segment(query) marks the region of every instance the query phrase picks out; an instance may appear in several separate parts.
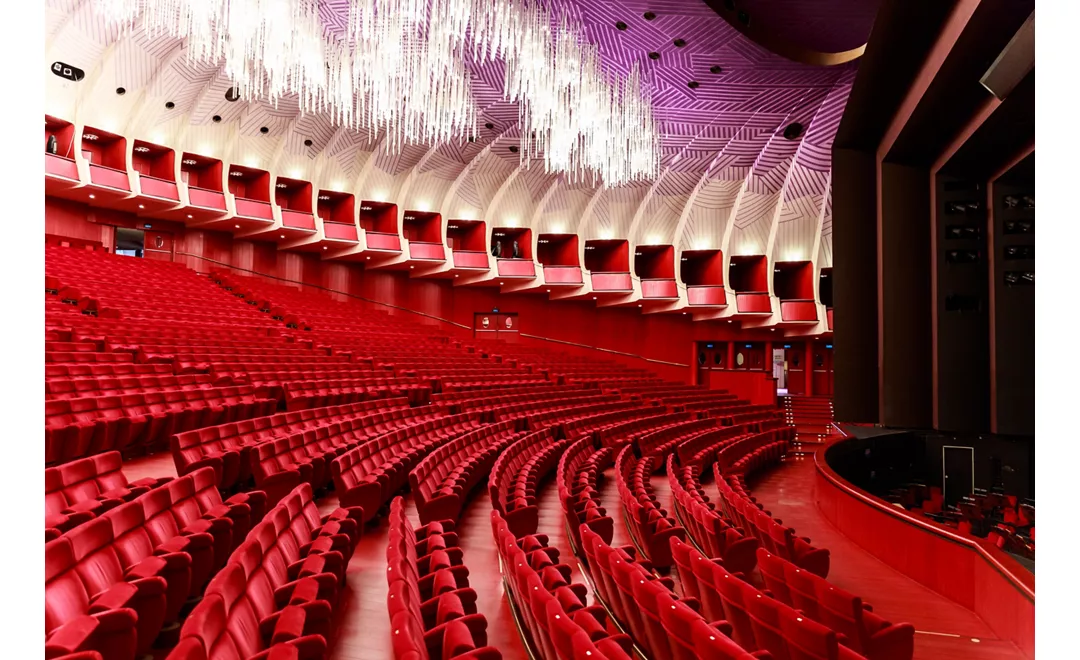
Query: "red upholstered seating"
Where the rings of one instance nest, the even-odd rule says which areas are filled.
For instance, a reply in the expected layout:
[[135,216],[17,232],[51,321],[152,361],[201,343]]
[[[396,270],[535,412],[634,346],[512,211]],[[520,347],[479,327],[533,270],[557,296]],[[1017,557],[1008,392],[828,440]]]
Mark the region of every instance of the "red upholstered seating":
[[498,650],[487,645],[487,620],[476,609],[476,593],[468,586],[468,575],[451,521],[434,521],[414,529],[405,514],[402,500],[399,496],[390,504],[390,537],[387,552],[389,592],[387,606],[394,635],[394,653],[396,658],[480,658],[496,659],[502,657]]
[[538,525],[538,510],[536,504],[537,487],[540,481],[556,468],[562,453],[571,443],[570,439],[556,440],[555,429],[550,427],[541,431],[532,432],[509,446],[500,454],[493,467],[489,479],[489,491],[493,508],[500,512],[511,532],[516,536],[536,534]]
[[627,445],[619,453],[615,461],[615,474],[621,502],[626,515],[626,523],[638,546],[642,548],[652,564],[663,569],[672,565],[669,537],[685,538],[685,529],[668,516],[667,511],[661,507],[651,487],[649,480],[658,459],[652,456],[638,460],[635,456],[635,446]]
[[446,442],[481,426],[479,414],[470,413],[443,417],[398,429],[373,438],[342,454],[331,463],[331,472],[341,503],[346,506],[359,506],[364,509],[366,521],[374,518],[381,507],[389,501],[392,495],[408,483],[408,473],[423,457]]
[[678,539],[671,540],[681,583],[689,593],[700,594],[702,615],[707,619],[724,618],[730,624],[732,638],[745,649],[757,652],[767,652],[774,658],[797,660],[856,660],[865,656],[841,644],[836,632],[814,621],[807,615],[762,592],[741,578],[740,574],[731,573],[719,562],[708,559]]
[[54,536],[92,518],[101,513],[167,482],[170,478],[146,478],[130,483],[121,471],[122,461],[119,452],[109,452],[59,465],[45,469],[45,519],[46,533]]
[[169,660],[251,659],[311,659],[324,658],[340,588],[345,579],[345,568],[360,537],[362,512],[355,509],[337,509],[326,517],[320,517],[313,501],[310,486],[304,484],[285,496],[247,536],[231,557],[228,564],[209,584],[204,597],[188,617],[181,631],[179,644],[168,656]]
[[421,460],[409,473],[410,488],[416,499],[417,511],[422,524],[440,520],[456,520],[470,492],[489,474],[497,457],[510,443],[521,437],[522,433],[515,430],[515,422],[509,421],[482,426],[443,445]]
[[758,548],[758,563],[766,587],[776,599],[796,609],[839,634],[841,643],[864,655],[871,660],[911,660],[914,650],[914,628],[910,623],[893,624],[873,613],[872,608],[858,597],[830,584],[824,579],[764,549]]
[[492,523],[496,544],[506,572],[507,596],[512,599],[532,640],[543,658],[596,658],[612,660],[630,660],[632,642],[628,635],[619,633],[602,606],[587,604],[588,592],[584,585],[571,582],[571,567],[559,563],[559,550],[547,546],[547,538],[543,535],[530,535],[517,539],[510,532],[498,511],[492,511]]
[[570,445],[559,460],[556,479],[559,491],[560,502],[575,544],[581,544],[577,530],[583,524],[598,533],[609,544],[614,534],[614,522],[600,502],[597,477],[614,462],[615,451],[610,447],[597,448],[592,438],[585,437]]
[[351,422],[352,430],[377,429],[387,424],[389,420],[403,420],[408,416],[432,414],[431,410],[409,410],[403,398],[364,402],[277,414],[209,427],[174,435],[169,443],[178,474],[185,474],[201,467],[212,466],[219,477],[219,485],[225,489],[251,480],[251,452],[258,444],[296,433],[340,423],[349,431],[347,422]]
[[699,613],[700,603],[693,599],[680,600],[670,589],[670,580],[657,578],[647,567],[635,561],[631,548],[613,548],[586,526],[581,526],[582,547],[600,595],[616,617],[629,631],[634,640],[652,658],[690,660],[702,658],[750,660],[754,656],[728,637],[732,626],[721,619],[708,620]]

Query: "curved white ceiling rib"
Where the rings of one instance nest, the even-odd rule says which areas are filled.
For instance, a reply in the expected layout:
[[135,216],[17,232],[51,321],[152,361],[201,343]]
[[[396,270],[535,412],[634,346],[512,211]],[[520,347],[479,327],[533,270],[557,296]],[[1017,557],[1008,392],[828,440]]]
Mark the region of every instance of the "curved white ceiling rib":
[[[599,46],[606,67],[616,75],[626,73],[634,62],[645,66],[663,136],[662,170],[658,179],[605,190],[544,172],[542,160],[522,165],[510,148],[519,144],[518,106],[501,99],[501,80],[485,68],[473,81],[480,125],[473,139],[439,146],[409,145],[396,155],[382,149],[382,137],[335,126],[326,116],[300,114],[296,98],[282,98],[277,104],[229,102],[224,97],[231,84],[219,67],[190,63],[180,41],[110,32],[85,0],[46,0],[46,65],[57,59],[84,69],[88,78],[75,84],[46,72],[46,112],[141,139],[239,164],[271,169],[274,174],[311,180],[317,187],[353,192],[361,199],[398,202],[400,209],[440,211],[446,218],[485,219],[490,227],[514,223],[542,232],[577,232],[584,238],[626,238],[635,243],[673,244],[677,250],[726,247],[725,254],[766,254],[773,260],[818,259],[820,268],[831,264],[830,148],[854,75],[854,66],[813,67],[782,60],[736,32],[702,3],[587,1],[566,0],[582,19],[585,35]],[[806,126],[803,136],[790,141],[782,135],[792,121]],[[334,2],[325,21],[334,25],[347,2]],[[643,19],[644,11],[655,11],[656,20]],[[627,23],[626,31],[614,28],[617,20]]]

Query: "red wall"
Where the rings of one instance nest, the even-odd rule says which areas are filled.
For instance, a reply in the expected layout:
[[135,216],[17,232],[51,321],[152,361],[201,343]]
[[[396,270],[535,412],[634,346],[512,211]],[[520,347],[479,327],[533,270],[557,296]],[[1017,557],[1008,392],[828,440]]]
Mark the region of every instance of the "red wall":
[[[628,355],[607,352],[604,356],[634,367],[648,368],[669,379],[690,382],[695,363],[694,341],[735,339],[760,342],[777,338],[767,331],[741,331],[726,322],[693,322],[687,314],[643,314],[636,308],[599,308],[591,301],[550,301],[542,294],[500,294],[495,287],[456,287],[444,280],[410,279],[407,274],[385,271],[368,271],[356,264],[322,262],[319,255],[281,251],[274,244],[235,239],[231,234],[187,228],[169,223],[46,197],[46,233],[100,241],[109,248],[114,244],[113,228],[102,224],[138,227],[150,221],[156,229],[172,229],[175,236],[175,259],[203,273],[220,264],[246,269],[265,275],[318,286],[415,311],[458,325],[443,324],[443,328],[471,337],[474,312],[494,310],[518,313],[523,342],[556,340],[560,349],[573,352],[597,353],[585,347],[597,347]],[[555,348],[551,341],[542,342]]]

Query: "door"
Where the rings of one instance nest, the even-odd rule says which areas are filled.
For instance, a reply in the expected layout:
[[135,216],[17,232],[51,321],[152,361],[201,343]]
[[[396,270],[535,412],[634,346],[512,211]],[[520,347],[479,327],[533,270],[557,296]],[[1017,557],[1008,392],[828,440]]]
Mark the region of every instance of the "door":
[[812,352],[812,365],[813,391],[815,395],[833,396],[833,352],[831,343],[815,342]]
[[805,376],[806,372],[805,357],[806,356],[805,345],[795,344],[786,344],[784,347],[787,370],[787,389],[789,394],[794,395],[805,394],[806,382]]
[[168,261],[173,261],[173,235],[168,232],[164,232],[150,229],[143,232],[144,236],[143,254],[144,258]]
[[971,495],[974,491],[974,447],[954,446],[945,445],[942,450],[943,454],[943,489],[944,501],[946,505],[954,505],[965,497]]

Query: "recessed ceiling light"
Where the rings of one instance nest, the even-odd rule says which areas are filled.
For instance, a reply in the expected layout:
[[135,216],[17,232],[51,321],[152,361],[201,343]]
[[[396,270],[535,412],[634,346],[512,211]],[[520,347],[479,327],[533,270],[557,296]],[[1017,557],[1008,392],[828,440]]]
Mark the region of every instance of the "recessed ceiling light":
[[324,247],[321,249],[326,250],[329,248],[327,246],[322,246]]
[[414,269],[414,266],[410,266],[410,269]]
[[689,88],[693,89],[697,89],[699,87],[700,83],[697,81],[690,81],[687,83]]
[[319,195],[318,198],[319,201],[327,201],[331,198],[330,197],[326,195]]
[[235,226],[236,229],[240,229],[241,227],[241,225],[237,224]]
[[650,21],[655,19],[656,18],[656,14],[654,12],[648,11],[643,14],[643,18]]
[[90,133],[87,133],[83,135],[83,138],[89,140],[93,141],[98,139],[98,135]]
[[678,48],[682,48],[686,46],[686,42],[685,40],[680,38],[677,38],[673,40],[673,45]]
[[140,153],[146,153],[150,151],[149,147],[143,146],[136,146],[135,148],[134,146],[134,151]]
[[145,209],[145,206],[143,204],[139,204],[138,207],[140,209]]
[[171,101],[167,101],[165,104],[165,108],[170,110],[174,108],[175,108],[175,103]]
[[625,31],[628,27],[626,23],[622,21],[618,21],[615,25],[617,29],[621,31]]
[[655,51],[648,53],[648,55],[649,59],[654,60],[658,60],[660,57],[660,53]]
[[187,165],[191,166],[197,164],[197,161],[193,159],[185,159],[181,161],[183,165]]
[[230,172],[230,176],[235,177],[239,177],[243,176],[243,173],[239,171],[235,170],[234,170]]
[[187,214],[187,218],[190,219],[194,218],[193,217],[193,215],[189,214]]
[[595,296],[593,296],[593,300],[595,300],[598,298]]
[[280,238],[284,239],[285,237],[285,235],[284,234],[280,234]]
[[95,199],[95,195],[91,193],[91,194],[88,195],[89,199]]
[[277,183],[276,186],[276,188],[281,189],[283,189],[287,187],[287,184],[283,183]]

